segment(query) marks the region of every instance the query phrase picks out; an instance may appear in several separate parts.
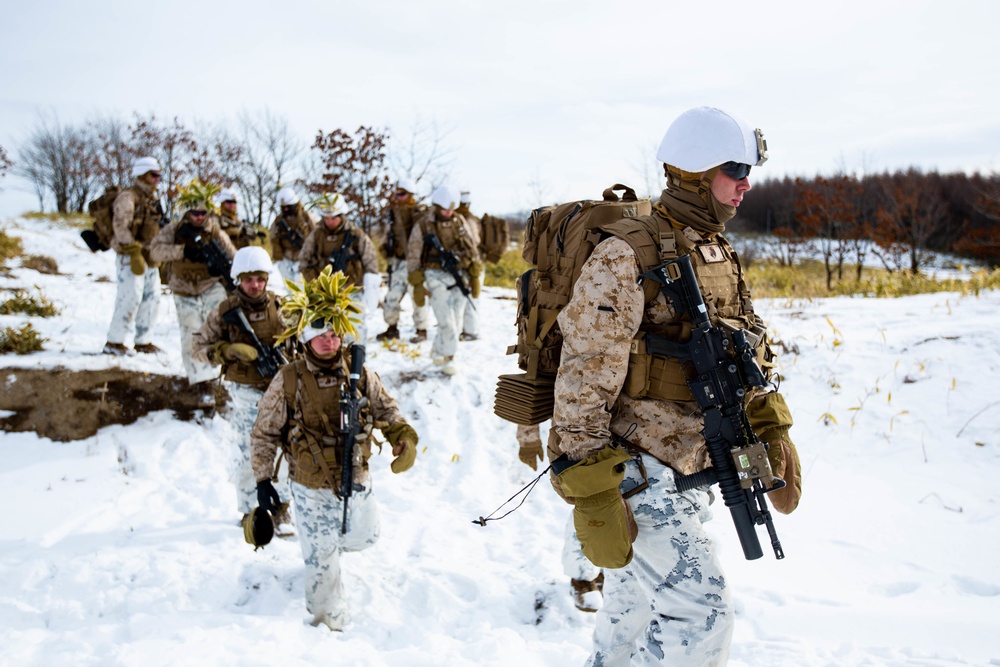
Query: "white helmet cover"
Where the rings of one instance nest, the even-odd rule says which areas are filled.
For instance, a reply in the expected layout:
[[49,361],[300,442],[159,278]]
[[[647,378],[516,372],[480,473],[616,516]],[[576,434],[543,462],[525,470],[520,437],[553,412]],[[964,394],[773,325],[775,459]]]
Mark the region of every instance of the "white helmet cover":
[[279,206],[293,205],[299,202],[299,199],[293,190],[287,186],[279,190],[276,195],[276,199]]
[[466,204],[471,204],[471,192],[467,190],[463,190],[460,194],[460,202]]
[[265,249],[259,246],[248,246],[238,250],[234,256],[232,263],[230,275],[233,280],[238,280],[240,275],[246,273],[261,272],[270,274],[273,267],[270,257]]
[[216,197],[216,199],[219,203],[223,203],[229,201],[239,202],[238,191],[234,188],[228,187],[221,190]]
[[324,193],[323,197],[316,201],[315,208],[323,217],[333,217],[346,215],[349,211],[345,197],[339,193]]
[[396,185],[397,189],[405,191],[412,195],[417,195],[417,185],[414,180],[405,176],[401,176],[398,180]]
[[767,147],[760,130],[754,128],[741,119],[720,109],[709,107],[698,107],[684,112],[668,128],[662,140],[656,155],[657,159],[667,164],[687,172],[699,173],[731,161],[759,167],[767,160]]
[[447,210],[453,210],[458,207],[460,200],[460,193],[458,189],[450,185],[444,184],[435,189],[431,198],[432,204],[436,205]]
[[133,178],[141,176],[151,171],[160,171],[161,167],[156,159],[152,157],[141,157],[136,160],[132,168],[131,174]]

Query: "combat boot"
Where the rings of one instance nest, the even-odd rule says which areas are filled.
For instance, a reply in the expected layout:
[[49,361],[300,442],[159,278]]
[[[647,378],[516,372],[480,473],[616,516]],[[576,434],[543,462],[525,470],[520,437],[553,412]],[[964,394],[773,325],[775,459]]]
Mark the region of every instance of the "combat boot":
[[445,375],[452,376],[457,372],[457,367],[454,360],[454,356],[450,356],[444,358],[444,365],[442,371]]
[[386,340],[396,340],[400,338],[400,333],[396,324],[392,324],[383,332],[376,335],[375,339],[379,341]]
[[410,343],[418,343],[423,342],[427,340],[427,329],[417,329],[415,333],[416,335],[410,338]]
[[140,353],[149,354],[154,354],[158,353],[162,351],[159,347],[151,343],[147,343],[145,344],[136,344],[135,347],[136,352]]
[[464,332],[460,334],[459,339],[461,341],[475,341],[479,339],[479,336],[475,334],[467,333]]
[[602,589],[603,591],[604,576],[602,571],[594,580],[571,579],[571,584],[574,604],[581,611],[592,613],[598,611],[602,605],[603,601]]
[[107,342],[106,343],[101,353],[116,356],[124,356],[128,353],[128,349],[124,344]]

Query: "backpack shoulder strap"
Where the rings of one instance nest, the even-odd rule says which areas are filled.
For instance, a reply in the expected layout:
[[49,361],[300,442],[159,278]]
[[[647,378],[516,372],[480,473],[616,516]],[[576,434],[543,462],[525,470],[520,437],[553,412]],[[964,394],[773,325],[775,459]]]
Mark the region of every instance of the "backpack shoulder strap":
[[[653,215],[625,218],[600,228],[606,237],[617,237],[626,242],[635,252],[641,274],[678,257],[677,238],[676,231],[669,221]],[[643,281],[644,297],[647,303],[651,302],[659,291],[658,285],[651,281]]]

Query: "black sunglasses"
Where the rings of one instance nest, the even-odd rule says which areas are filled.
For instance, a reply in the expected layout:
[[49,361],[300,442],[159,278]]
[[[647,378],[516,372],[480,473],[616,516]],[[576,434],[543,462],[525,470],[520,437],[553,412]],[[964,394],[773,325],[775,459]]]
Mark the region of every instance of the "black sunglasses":
[[203,210],[192,210],[188,213],[193,217],[204,217],[207,213],[207,211]]
[[747,164],[733,161],[729,161],[720,166],[720,171],[733,179],[740,180],[747,177],[751,170],[751,166]]
[[148,172],[148,175],[153,178],[160,179],[162,178],[162,174],[159,172]]

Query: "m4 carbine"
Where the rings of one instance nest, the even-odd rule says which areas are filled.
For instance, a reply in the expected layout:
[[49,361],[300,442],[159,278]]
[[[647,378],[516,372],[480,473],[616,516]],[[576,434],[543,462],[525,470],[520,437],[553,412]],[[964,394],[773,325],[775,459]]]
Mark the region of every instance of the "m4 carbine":
[[424,242],[433,248],[441,264],[442,270],[452,276],[455,281],[455,285],[450,288],[458,288],[462,294],[470,300],[470,304],[475,308],[470,287],[466,282],[458,266],[458,256],[452,251],[445,250],[436,234],[432,232],[424,235]]
[[763,556],[755,525],[766,525],[776,559],[785,557],[763,494],[784,487],[784,481],[773,476],[766,452],[767,446],[758,439],[749,422],[744,406],[748,388],[765,386],[766,381],[754,359],[754,352],[743,330],[712,325],[689,256],[684,255],[642,274],[643,278],[655,280],[678,312],[687,313],[693,326],[688,343],[680,343],[649,334],[645,338],[648,353],[676,358],[693,365],[694,377],[686,381],[704,415],[704,435],[712,467],[700,472],[677,477],[677,489],[682,491],[718,483],[725,503],[730,510],[745,556],[749,561]]
[[278,349],[264,345],[257,336],[244,312],[241,307],[237,306],[222,314],[221,320],[234,326],[250,339],[252,345],[257,351],[258,355],[255,361],[255,368],[262,379],[269,379],[275,376],[279,368],[287,363],[284,357]]
[[293,247],[298,250],[302,248],[304,241],[303,235],[298,231],[292,228],[283,217],[279,217],[278,222],[278,235],[279,239],[286,241]]
[[351,348],[351,358],[349,376],[349,382],[342,386],[340,402],[340,430],[343,440],[340,495],[343,503],[343,511],[341,533],[346,535],[348,524],[348,504],[354,489],[354,476],[356,445],[357,436],[360,430],[360,410],[367,398],[358,396],[357,390],[364,364],[366,351],[364,346],[355,344]]
[[332,251],[326,262],[332,266],[332,272],[335,273],[339,271],[347,275],[348,262],[356,256],[350,252],[355,240],[355,235],[351,232],[346,232],[341,247]]
[[191,251],[192,260],[206,265],[210,275],[218,277],[222,280],[226,291],[231,293],[236,291],[237,285],[230,275],[231,269],[231,262],[216,240],[211,238],[205,238],[204,231],[186,222],[177,229],[176,238],[184,243]]

